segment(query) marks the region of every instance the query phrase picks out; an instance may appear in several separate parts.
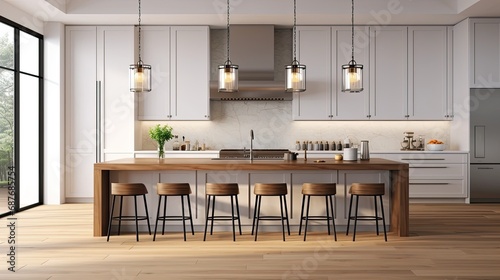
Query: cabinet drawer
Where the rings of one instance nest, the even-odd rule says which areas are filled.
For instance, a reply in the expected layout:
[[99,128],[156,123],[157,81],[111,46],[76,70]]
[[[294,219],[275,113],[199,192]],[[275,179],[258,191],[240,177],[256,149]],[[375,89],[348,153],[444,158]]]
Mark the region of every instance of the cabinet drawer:
[[412,198],[463,198],[467,197],[467,191],[466,184],[465,180],[461,179],[448,179],[444,180],[436,179],[426,180],[410,180],[409,187],[409,197]]
[[466,174],[467,170],[465,164],[429,164],[414,163],[410,164],[409,173],[411,179],[439,178],[444,179],[453,179],[458,177],[463,178]]
[[399,161],[410,163],[429,163],[433,164],[438,163],[467,163],[467,154],[457,154],[453,153],[453,154],[440,153],[412,152],[407,153],[389,154],[379,154],[373,157],[379,157]]

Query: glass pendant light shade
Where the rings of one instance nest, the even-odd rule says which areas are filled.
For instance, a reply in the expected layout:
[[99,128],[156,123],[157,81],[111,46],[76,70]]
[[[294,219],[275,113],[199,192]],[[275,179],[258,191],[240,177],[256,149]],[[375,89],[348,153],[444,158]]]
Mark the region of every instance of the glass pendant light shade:
[[306,90],[306,66],[304,65],[300,65],[298,61],[294,61],[291,65],[287,65],[286,68],[286,91],[289,92],[302,92]]
[[151,66],[144,64],[140,61],[136,64],[131,64],[129,69],[130,92],[147,92],[151,91]]
[[356,62],[351,60],[350,64],[342,65],[342,92],[359,92],[363,91],[363,76],[362,78],[363,65],[354,63]]
[[219,92],[237,92],[238,90],[238,65],[234,65],[230,63],[230,60],[223,65],[219,65],[218,67],[219,75],[219,85],[218,83]]

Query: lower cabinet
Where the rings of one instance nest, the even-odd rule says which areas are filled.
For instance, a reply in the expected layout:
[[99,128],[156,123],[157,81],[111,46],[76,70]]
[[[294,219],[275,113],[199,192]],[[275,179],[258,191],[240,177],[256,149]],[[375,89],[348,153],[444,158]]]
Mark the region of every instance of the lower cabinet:
[[468,202],[468,155],[467,153],[434,153],[418,152],[410,153],[386,154],[377,154],[376,157],[379,157],[409,163],[409,195],[412,202],[416,202],[420,201],[425,202]]

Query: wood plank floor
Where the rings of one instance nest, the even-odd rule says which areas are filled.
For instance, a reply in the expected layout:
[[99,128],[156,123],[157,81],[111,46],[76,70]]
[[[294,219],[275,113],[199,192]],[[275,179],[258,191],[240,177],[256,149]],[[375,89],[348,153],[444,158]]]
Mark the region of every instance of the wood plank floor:
[[217,232],[206,241],[202,242],[203,234],[189,235],[186,243],[179,232],[157,237],[156,243],[146,234],[141,234],[141,242],[136,242],[132,234],[113,236],[108,243],[105,237],[92,237],[92,204],[66,204],[57,206],[47,205],[16,214],[16,273],[8,272],[8,222],[6,218],[0,219],[0,279],[100,280],[159,279],[500,279],[500,204],[451,205],[447,204],[411,204],[410,209],[410,237],[402,238],[390,234],[388,242],[371,232],[360,232],[355,243],[341,231],[336,243],[324,233],[318,232],[309,233],[307,243],[295,232],[283,243],[280,233],[260,233],[258,242],[247,232],[237,238],[237,242],[232,242],[230,232]]

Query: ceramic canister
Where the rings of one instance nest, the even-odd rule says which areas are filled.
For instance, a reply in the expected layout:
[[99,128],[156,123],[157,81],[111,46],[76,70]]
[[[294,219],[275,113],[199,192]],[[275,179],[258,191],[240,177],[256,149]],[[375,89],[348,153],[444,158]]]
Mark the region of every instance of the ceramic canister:
[[353,160],[353,161],[357,160],[358,149],[356,148],[345,148],[344,151],[343,160],[346,161]]

